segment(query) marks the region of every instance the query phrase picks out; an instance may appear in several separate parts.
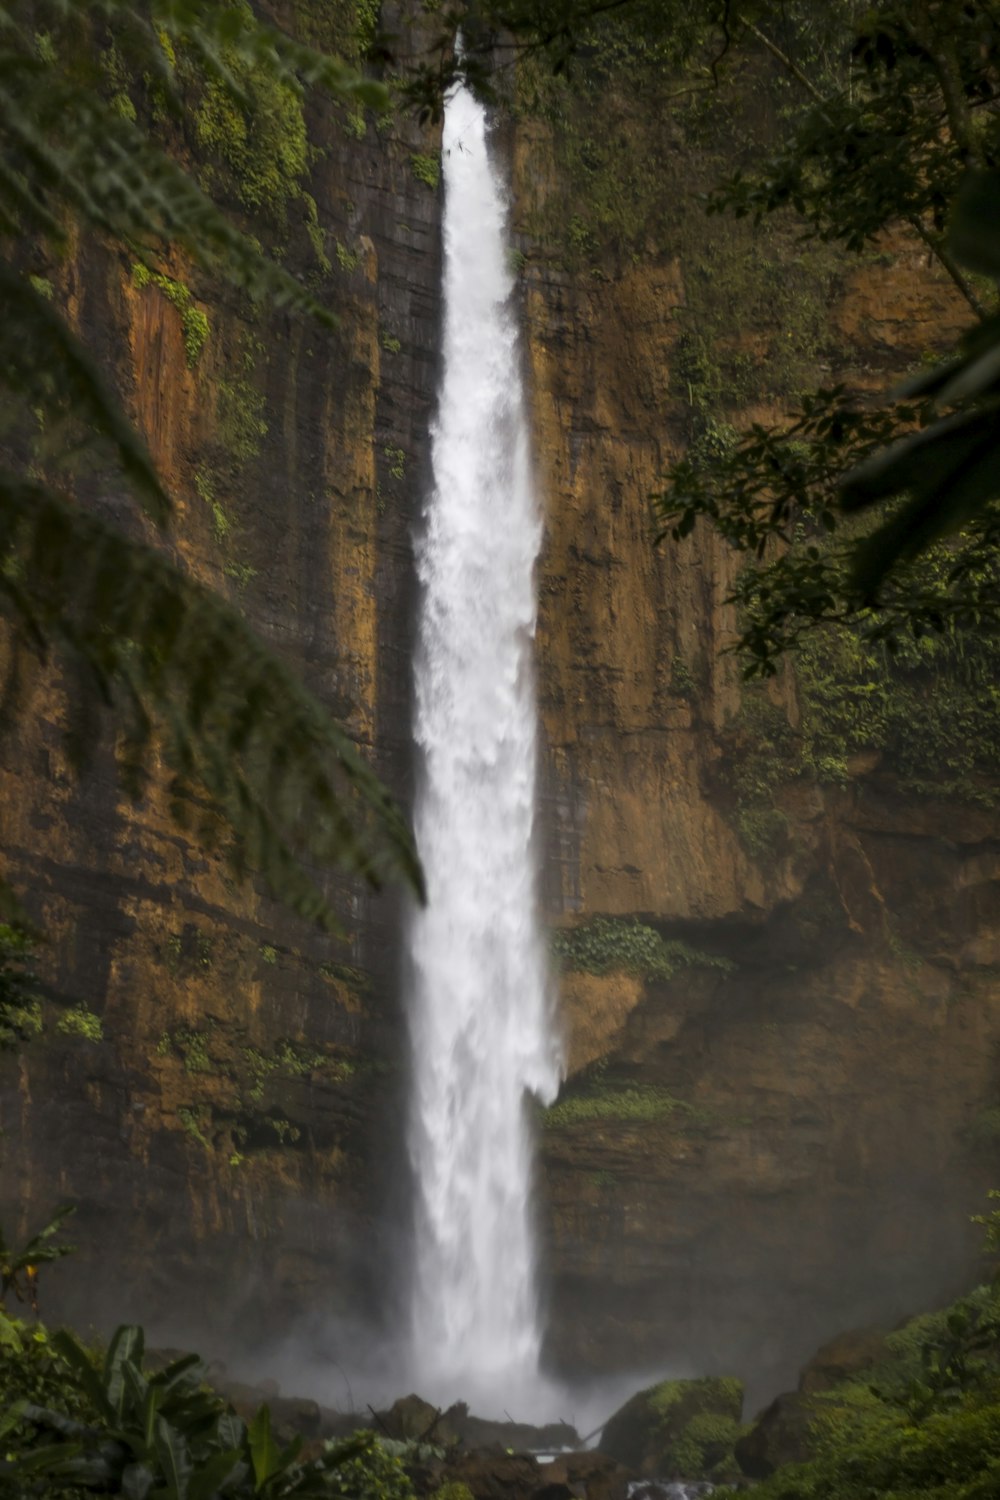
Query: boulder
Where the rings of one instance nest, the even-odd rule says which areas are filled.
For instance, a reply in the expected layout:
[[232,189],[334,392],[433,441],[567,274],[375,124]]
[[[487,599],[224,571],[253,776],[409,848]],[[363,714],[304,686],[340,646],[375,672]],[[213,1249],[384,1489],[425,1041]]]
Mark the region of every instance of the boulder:
[[454,1447],[459,1441],[459,1435],[450,1419],[452,1413],[442,1413],[441,1409],[430,1404],[414,1393],[406,1397],[398,1399],[388,1411],[376,1414],[376,1424],[379,1431],[397,1440],[421,1442],[445,1448]]
[[733,1378],[710,1377],[699,1380],[665,1380],[638,1393],[610,1418],[600,1437],[600,1451],[646,1478],[670,1478],[701,1479],[733,1468],[732,1447],[739,1435],[744,1391],[741,1381]]
[[[552,1462],[541,1466],[542,1473],[549,1483],[565,1485],[577,1500],[627,1500],[630,1483],[636,1478],[633,1472],[605,1453],[587,1450],[578,1452],[559,1454]],[[532,1500],[540,1500],[537,1494]]]
[[405,1397],[397,1399],[389,1410],[378,1414],[379,1427],[392,1438],[403,1441],[413,1440],[431,1441],[429,1434],[436,1424],[440,1416],[440,1408],[434,1406],[413,1393]]
[[779,1395],[758,1417],[749,1431],[737,1441],[735,1448],[736,1458],[744,1474],[752,1479],[765,1479],[783,1464],[805,1462],[812,1456],[809,1433],[816,1414],[814,1403],[808,1395],[798,1391]]
[[801,1371],[798,1384],[799,1392],[809,1394],[828,1390],[843,1381],[861,1373],[877,1364],[888,1355],[885,1333],[875,1329],[857,1329],[839,1335],[824,1345],[814,1354]]
[[513,1421],[500,1422],[472,1416],[464,1403],[457,1403],[446,1411],[443,1419],[457,1435],[465,1448],[483,1448],[497,1445],[503,1449],[518,1452],[544,1452],[578,1447],[581,1439],[575,1428],[568,1423],[558,1422],[539,1426]]
[[547,1466],[539,1466],[535,1459],[527,1455],[508,1454],[499,1448],[462,1452],[446,1464],[442,1472],[443,1485],[452,1493],[451,1486],[464,1485],[474,1500],[524,1500],[548,1483]]

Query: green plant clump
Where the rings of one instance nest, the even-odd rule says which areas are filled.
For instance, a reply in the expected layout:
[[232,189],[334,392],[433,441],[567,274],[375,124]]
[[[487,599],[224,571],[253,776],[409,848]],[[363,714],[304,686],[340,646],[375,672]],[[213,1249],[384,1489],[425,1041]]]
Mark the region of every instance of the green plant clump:
[[215,476],[212,471],[203,464],[196,468],[194,476],[194,485],[199,498],[208,506],[212,517],[212,526],[216,542],[221,546],[228,539],[234,528],[234,520],[217,497]]
[[0,1051],[11,1049],[42,1032],[43,1026],[41,1003],[35,989],[37,981],[33,968],[35,945],[34,937],[24,927],[0,922]]
[[[290,199],[299,197],[310,154],[301,93],[290,80],[278,77],[268,68],[257,67],[230,49],[224,50],[223,61],[248,103],[245,109],[229,87],[217,80],[209,81],[193,117],[198,145],[227,170],[243,205],[249,210],[263,210],[282,222]],[[218,169],[209,165],[205,173],[210,184]],[[241,7],[250,10],[245,0],[238,0]]]
[[242,1049],[242,1060],[249,1079],[248,1100],[259,1104],[263,1098],[266,1084],[272,1078],[290,1079],[304,1077],[320,1072],[338,1082],[346,1080],[354,1071],[352,1063],[347,1059],[331,1059],[319,1051],[285,1039],[277,1045],[272,1053],[266,1054],[251,1046]]
[[788,818],[774,803],[776,791],[799,773],[801,763],[799,745],[782,708],[768,699],[762,689],[751,686],[746,689],[739,712],[727,729],[725,739],[726,752],[721,779],[733,797],[732,819],[747,852],[756,859],[774,858],[786,848],[788,836]]
[[187,1135],[207,1149],[211,1149],[211,1143],[204,1133],[202,1126],[207,1123],[203,1111],[190,1106],[180,1106],[177,1112],[182,1128]]
[[[884,644],[864,639],[858,630],[820,630],[804,637],[794,659],[802,708],[803,764],[823,781],[842,782],[848,780],[850,756],[863,751],[878,752],[904,789],[917,795],[948,796],[990,807],[997,807],[996,748],[1000,741],[1000,646],[992,634],[953,629],[899,640],[892,651]],[[926,570],[941,565],[941,558],[931,557],[923,565]]]
[[208,1048],[208,1039],[205,1033],[194,1028],[181,1027],[161,1040],[160,1047],[165,1041],[179,1052],[186,1072],[193,1074],[213,1072],[213,1064]]
[[439,154],[412,153],[410,160],[411,169],[415,178],[433,190],[437,190],[440,182],[441,172],[441,162]]
[[573,928],[559,929],[552,935],[551,950],[554,958],[567,969],[600,975],[616,972],[630,973],[641,977],[669,980],[686,967],[712,968],[726,974],[732,972],[736,965],[724,957],[703,953],[678,940],[666,940],[652,928],[634,919],[596,917]]
[[406,470],[406,455],[403,449],[390,446],[385,446],[383,450],[383,456],[388,464],[390,477],[397,481],[401,481],[405,478]]
[[675,1118],[682,1128],[706,1123],[705,1113],[657,1086],[641,1084],[618,1086],[591,1081],[581,1086],[581,1090],[559,1100],[544,1112],[543,1120],[546,1127],[555,1129],[598,1120],[619,1123],[646,1123]]
[[246,464],[259,454],[263,439],[268,433],[268,425],[263,415],[267,399],[243,375],[232,378],[220,378],[216,384],[219,440],[238,465]]
[[56,1024],[56,1030],[61,1034],[80,1037],[90,1042],[100,1042],[103,1038],[103,1025],[100,1017],[82,1003],[68,1008],[59,1018]]
[[736,1441],[747,1432],[748,1427],[731,1416],[716,1412],[704,1412],[693,1415],[672,1445],[672,1458],[675,1468],[686,1477],[707,1479],[734,1474],[738,1469],[734,1448]]
[[210,332],[209,318],[202,310],[194,306],[190,289],[183,284],[163,274],[154,272],[141,261],[133,266],[132,277],[134,284],[140,288],[152,285],[159,289],[180,314],[186,360],[189,368],[194,368],[197,364]]

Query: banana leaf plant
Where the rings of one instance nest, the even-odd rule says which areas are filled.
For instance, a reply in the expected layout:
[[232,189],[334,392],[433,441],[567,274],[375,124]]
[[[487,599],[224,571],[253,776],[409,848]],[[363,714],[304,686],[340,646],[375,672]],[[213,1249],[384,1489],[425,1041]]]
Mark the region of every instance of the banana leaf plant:
[[75,1246],[54,1244],[53,1241],[60,1231],[64,1220],[75,1211],[75,1205],[67,1204],[59,1208],[48,1223],[36,1233],[19,1249],[9,1246],[0,1226],[0,1312],[4,1308],[8,1294],[12,1291],[19,1302],[29,1301],[34,1313],[38,1311],[37,1296],[38,1270],[41,1265],[53,1262],[74,1252]]
[[203,1381],[203,1367],[197,1355],[186,1355],[154,1374],[143,1370],[144,1338],[142,1328],[125,1324],[114,1333],[101,1368],[97,1368],[86,1348],[64,1329],[52,1335],[52,1344],[64,1363],[68,1380],[95,1414],[89,1423],[26,1401],[17,1402],[0,1421],[0,1450],[8,1454],[0,1466],[0,1496],[111,1495],[137,1500],[305,1500],[343,1494],[342,1467],[372,1454],[378,1444],[372,1433],[360,1433],[340,1443],[327,1445],[318,1458],[301,1458],[302,1438],[282,1448],[272,1432],[269,1408],[263,1405],[248,1427]]

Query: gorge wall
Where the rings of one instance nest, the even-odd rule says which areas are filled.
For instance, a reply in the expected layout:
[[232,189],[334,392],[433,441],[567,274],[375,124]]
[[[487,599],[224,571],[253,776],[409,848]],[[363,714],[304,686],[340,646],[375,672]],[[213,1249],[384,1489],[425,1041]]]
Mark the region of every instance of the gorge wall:
[[[560,963],[570,1073],[559,1103],[540,1120],[539,1202],[550,1303],[549,1360],[564,1371],[653,1366],[729,1371],[778,1385],[821,1338],[852,1322],[891,1320],[975,1275],[977,1233],[967,1222],[996,1178],[1000,900],[993,726],[980,684],[926,665],[879,679],[880,736],[865,735],[866,664],[821,645],[766,687],[741,685],[727,595],[738,561],[707,533],[677,547],[651,548],[648,501],[673,456],[725,423],[778,416],[795,391],[832,373],[874,391],[951,337],[966,316],[951,288],[901,239],[857,261],[797,244],[793,232],[705,220],[693,194],[772,129],[774,78],[758,59],[729,105],[678,107],[602,74],[598,140],[594,97],[548,92],[504,131],[513,166],[518,266],[547,530],[540,580],[543,898]],[[45,933],[46,1031],[3,1065],[3,1216],[22,1230],[73,1198],[80,1254],[43,1284],[43,1313],[88,1323],[136,1316],[162,1335],[244,1352],[320,1315],[392,1323],[396,1257],[405,1249],[407,1204],[399,1135],[406,1045],[400,1019],[399,898],[338,886],[351,937],[336,946],[245,889],[167,819],[164,801],[124,802],[106,743],[80,781],[70,776],[61,737],[68,711],[63,683],[49,675],[1,756],[4,871]],[[400,798],[410,798],[411,539],[427,480],[427,432],[436,381],[439,263],[436,134],[398,117],[388,129],[315,106],[309,121],[320,154],[284,179],[284,207],[259,230],[336,305],[342,323],[333,337],[278,315],[264,317],[171,266],[208,318],[208,338],[192,363],[177,293],[136,282],[127,258],[90,244],[46,273],[115,372],[178,503],[172,545],[199,577],[226,592],[346,722]],[[364,9],[298,3],[275,13],[333,51],[348,49]],[[980,739],[933,781],[943,718]],[[230,151],[226,187],[241,212],[255,193]],[[390,30],[414,20],[382,7]]]

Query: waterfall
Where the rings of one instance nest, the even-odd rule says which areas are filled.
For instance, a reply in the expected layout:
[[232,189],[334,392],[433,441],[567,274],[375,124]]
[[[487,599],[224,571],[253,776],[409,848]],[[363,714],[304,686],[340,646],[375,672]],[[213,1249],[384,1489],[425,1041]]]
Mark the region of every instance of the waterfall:
[[530,1200],[532,1157],[526,1093],[551,1101],[558,1086],[560,1059],[548,1001],[544,948],[538,926],[533,841],[536,735],[532,650],[536,616],[534,569],[543,530],[533,479],[506,239],[506,194],[489,148],[485,110],[460,86],[448,97],[444,126],[444,358],[437,419],[432,435],[433,488],[417,553],[423,594],[416,664],[416,737],[424,769],[416,806],[416,831],[430,902],[412,921],[410,1026],[414,1077],[409,1139],[417,1196],[412,1297],[413,1370],[422,1392],[438,1401],[523,1397],[537,1372],[540,1338]]

